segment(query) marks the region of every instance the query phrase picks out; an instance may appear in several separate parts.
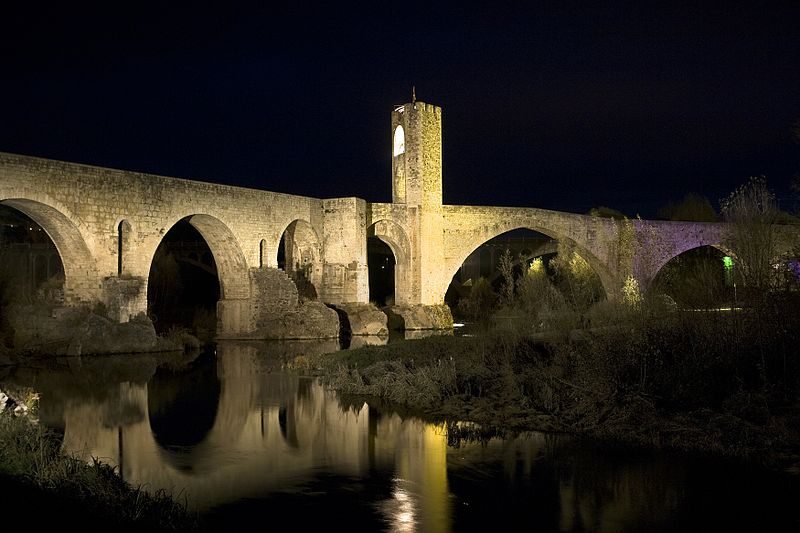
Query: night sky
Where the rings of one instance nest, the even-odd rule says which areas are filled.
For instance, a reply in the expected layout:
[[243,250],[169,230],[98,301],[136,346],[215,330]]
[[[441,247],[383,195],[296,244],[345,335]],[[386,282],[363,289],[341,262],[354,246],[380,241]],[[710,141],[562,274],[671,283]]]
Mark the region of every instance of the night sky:
[[788,186],[800,169],[800,145],[792,140],[792,126],[800,117],[800,2],[707,8],[669,3],[662,9],[643,8],[637,1],[621,9],[564,9],[561,2],[530,8],[446,11],[396,3],[395,12],[353,12],[271,7],[249,12],[168,8],[122,8],[122,3],[108,2],[107,11],[78,11],[66,1],[57,11],[41,8],[0,14],[0,151],[320,197],[357,196],[376,202],[391,201],[390,114],[393,106],[410,101],[412,84],[419,99],[443,107],[444,203],[528,206],[579,212],[604,204],[631,215],[654,216],[658,208],[693,191],[707,196],[713,204],[752,175],[764,175],[786,209],[795,208]]

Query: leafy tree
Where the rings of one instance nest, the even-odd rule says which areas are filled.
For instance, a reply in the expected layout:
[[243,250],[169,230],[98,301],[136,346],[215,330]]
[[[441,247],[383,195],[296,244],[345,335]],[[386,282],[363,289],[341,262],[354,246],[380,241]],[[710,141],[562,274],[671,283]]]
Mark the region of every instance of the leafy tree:
[[490,283],[484,278],[480,277],[473,283],[468,296],[459,300],[458,305],[459,312],[470,319],[484,319],[488,318],[489,314],[496,304],[498,297],[494,292]]
[[506,305],[512,305],[514,300],[515,285],[514,274],[514,262],[510,250],[506,249],[500,258],[498,268],[503,279],[503,282],[501,290],[501,297]]
[[589,217],[590,216],[605,218],[610,218],[618,220],[623,220],[628,218],[625,214],[615,209],[609,207],[603,206],[599,206],[591,209],[588,213]]
[[536,318],[540,313],[557,309],[563,305],[563,297],[553,285],[547,273],[542,258],[535,258],[518,282],[517,291],[517,304],[527,314]]
[[574,310],[581,312],[600,299],[603,293],[602,283],[587,261],[580,256],[570,247],[560,245],[558,256],[551,260],[549,264],[554,273],[553,280],[559,291],[563,294],[566,301]]
[[773,225],[778,218],[779,212],[774,194],[767,186],[766,181],[763,177],[751,177],[747,183],[739,187],[726,198],[720,201],[724,220],[731,225],[726,243],[735,251],[738,269],[745,285],[755,290],[765,290],[770,288],[774,270],[771,264],[776,255],[776,241]]
[[694,193],[687,193],[681,201],[676,204],[671,202],[659,209],[658,214],[659,218],[676,221],[711,222],[717,221],[719,217],[708,199],[704,196]]

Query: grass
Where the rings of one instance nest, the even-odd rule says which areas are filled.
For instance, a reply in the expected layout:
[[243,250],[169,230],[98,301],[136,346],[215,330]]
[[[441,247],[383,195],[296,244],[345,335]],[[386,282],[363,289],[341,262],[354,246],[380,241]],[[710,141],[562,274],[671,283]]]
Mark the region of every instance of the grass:
[[83,531],[193,531],[198,529],[198,521],[182,504],[163,491],[150,494],[141,487],[133,487],[121,479],[112,467],[96,461],[91,464],[61,454],[58,435],[24,417],[16,417],[6,412],[0,412],[0,485],[3,489],[4,509],[8,509],[24,521],[20,525],[37,530],[47,527],[76,527]]
[[563,431],[627,445],[698,451],[753,460],[781,468],[800,468],[800,355],[795,350],[800,341],[800,316],[776,309],[743,315],[712,313],[676,313],[669,316],[628,316],[614,327],[602,328],[578,336],[558,335],[543,339],[506,326],[473,338],[435,337],[382,346],[375,346],[296,360],[294,366],[320,374],[328,385],[344,394],[374,396],[428,418],[473,421],[492,431],[541,430]]

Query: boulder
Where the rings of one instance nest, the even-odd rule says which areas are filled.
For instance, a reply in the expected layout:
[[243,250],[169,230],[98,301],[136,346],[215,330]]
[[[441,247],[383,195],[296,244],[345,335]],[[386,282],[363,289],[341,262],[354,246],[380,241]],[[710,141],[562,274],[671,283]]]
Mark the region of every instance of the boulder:
[[399,305],[388,307],[384,309],[388,317],[388,324],[390,329],[418,330],[433,329],[452,329],[453,325],[453,319],[450,309],[446,304],[434,305]]
[[373,304],[351,303],[336,305],[336,308],[345,313],[347,320],[349,321],[350,331],[353,336],[362,336],[366,335],[383,337],[388,336],[387,315]]
[[314,339],[339,338],[339,319],[336,311],[317,301],[307,301],[301,303],[296,309],[283,313],[262,317],[257,330],[246,337],[253,339]]
[[141,315],[130,321],[121,324],[104,317],[94,314],[89,314],[85,321],[78,327],[68,346],[67,351],[69,355],[127,353],[149,351],[156,347],[157,336],[152,322],[145,316]]

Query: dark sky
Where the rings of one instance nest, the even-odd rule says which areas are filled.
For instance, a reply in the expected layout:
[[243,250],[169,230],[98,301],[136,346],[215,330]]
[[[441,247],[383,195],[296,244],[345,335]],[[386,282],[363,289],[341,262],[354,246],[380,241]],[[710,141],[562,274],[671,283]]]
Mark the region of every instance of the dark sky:
[[390,114],[393,106],[409,101],[413,84],[419,99],[443,107],[445,203],[531,206],[582,212],[600,204],[651,217],[661,205],[693,191],[705,195],[714,203],[752,175],[765,175],[786,209],[793,207],[788,187],[792,176],[800,171],[800,145],[792,141],[792,124],[800,118],[800,1],[773,8],[763,3],[710,9],[667,2],[663,9],[642,8],[639,1],[618,9],[564,9],[563,2],[524,8],[446,11],[398,3],[395,12],[350,12],[273,7],[247,12],[169,8],[122,8],[122,3],[107,2],[107,11],[76,10],[67,2],[57,11],[36,7],[27,12],[4,12],[0,18],[0,150],[99,165],[322,197],[357,196],[373,201],[390,201]]

